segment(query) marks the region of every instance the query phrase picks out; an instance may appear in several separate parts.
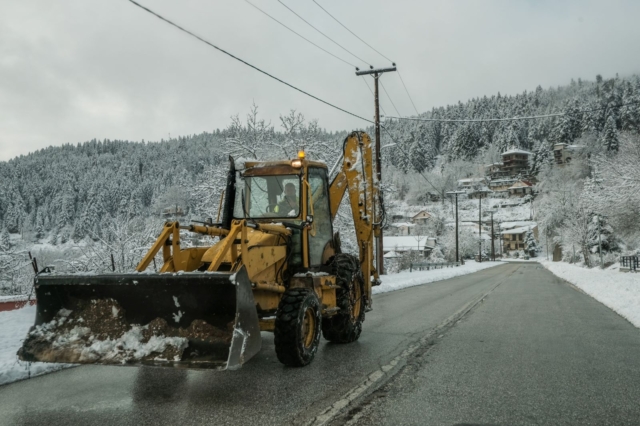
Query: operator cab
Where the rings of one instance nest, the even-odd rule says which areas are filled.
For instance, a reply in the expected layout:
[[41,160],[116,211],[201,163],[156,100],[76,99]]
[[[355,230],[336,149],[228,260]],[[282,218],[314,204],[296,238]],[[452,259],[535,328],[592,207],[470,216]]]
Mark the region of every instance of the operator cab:
[[303,238],[301,230],[292,228],[294,235],[292,239],[293,252],[290,265],[302,265],[302,243],[306,239],[309,267],[320,266],[327,262],[325,250],[333,239],[333,232],[330,211],[328,172],[324,163],[307,160],[301,150],[297,159],[289,161],[265,162],[247,162],[244,169],[237,172],[234,217],[238,219],[246,219],[261,223],[280,223],[306,226],[307,237]]

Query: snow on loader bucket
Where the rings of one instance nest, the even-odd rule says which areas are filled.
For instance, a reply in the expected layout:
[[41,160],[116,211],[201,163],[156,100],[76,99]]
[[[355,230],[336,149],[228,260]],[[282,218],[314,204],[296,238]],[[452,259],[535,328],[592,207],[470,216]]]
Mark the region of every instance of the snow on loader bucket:
[[64,363],[132,365],[137,364],[190,368],[237,369],[261,349],[261,339],[256,308],[248,275],[244,267],[238,273],[177,273],[149,274],[141,273],[85,276],[71,275],[39,274],[35,281],[37,304],[36,320],[18,354],[21,360]]

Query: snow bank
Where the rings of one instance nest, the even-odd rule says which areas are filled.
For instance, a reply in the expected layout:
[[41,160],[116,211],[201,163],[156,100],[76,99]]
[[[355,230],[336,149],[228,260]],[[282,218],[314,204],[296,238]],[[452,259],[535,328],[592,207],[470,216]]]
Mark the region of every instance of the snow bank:
[[562,262],[552,262],[544,260],[540,262],[543,266],[555,275],[571,283],[628,320],[640,329],[640,274],[634,273],[622,273],[616,270],[602,270],[597,268],[589,269]]
[[465,261],[465,265],[455,267],[422,271],[404,272],[381,276],[382,284],[373,288],[373,294],[383,293],[397,290],[447,279],[468,274],[492,267],[500,265],[502,262],[486,262],[478,263],[474,261]]
[[16,354],[34,321],[36,313],[36,306],[29,306],[20,309],[4,312],[0,312],[0,385],[57,370],[69,367],[71,365],[63,364],[35,363],[22,362],[18,360]]

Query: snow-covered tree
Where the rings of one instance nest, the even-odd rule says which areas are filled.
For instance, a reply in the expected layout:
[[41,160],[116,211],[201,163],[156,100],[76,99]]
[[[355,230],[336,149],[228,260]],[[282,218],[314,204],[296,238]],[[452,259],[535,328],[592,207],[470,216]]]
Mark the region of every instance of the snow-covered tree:
[[538,244],[535,238],[534,233],[530,228],[526,233],[525,236],[524,243],[525,247],[525,251],[530,255],[528,256],[534,257],[536,256],[539,249]]
[[602,130],[601,137],[602,144],[606,147],[608,151],[618,151],[619,146],[618,135],[615,119],[613,115],[610,115],[607,119],[604,129]]
[[3,224],[2,228],[0,231],[0,249],[4,251],[8,251],[11,247],[11,245],[10,236],[6,226]]

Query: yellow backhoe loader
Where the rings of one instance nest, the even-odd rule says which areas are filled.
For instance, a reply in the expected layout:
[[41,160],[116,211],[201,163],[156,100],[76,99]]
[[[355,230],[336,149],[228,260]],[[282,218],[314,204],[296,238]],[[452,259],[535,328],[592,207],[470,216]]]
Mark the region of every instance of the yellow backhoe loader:
[[[36,320],[18,354],[21,360],[48,362],[133,365],[138,364],[194,368],[237,369],[261,349],[261,331],[273,332],[277,357],[286,366],[304,366],[312,361],[319,345],[320,333],[331,342],[348,343],[358,339],[367,310],[371,308],[371,287],[379,282],[373,255],[374,237],[380,235],[380,198],[373,172],[372,142],[365,132],[353,132],[345,139],[336,177],[330,182],[326,164],[308,159],[301,150],[297,158],[283,161],[249,162],[237,166],[231,158],[220,224],[210,221],[187,225],[176,222],[166,223],[159,237],[138,265],[134,274],[58,275],[52,271],[44,271],[35,278],[37,305]],[[342,199],[348,189],[359,252],[357,256],[341,252],[339,234],[333,231],[333,222]],[[180,248],[180,236],[187,231],[220,239],[209,247]],[[159,272],[146,271],[161,251],[164,262]]]

